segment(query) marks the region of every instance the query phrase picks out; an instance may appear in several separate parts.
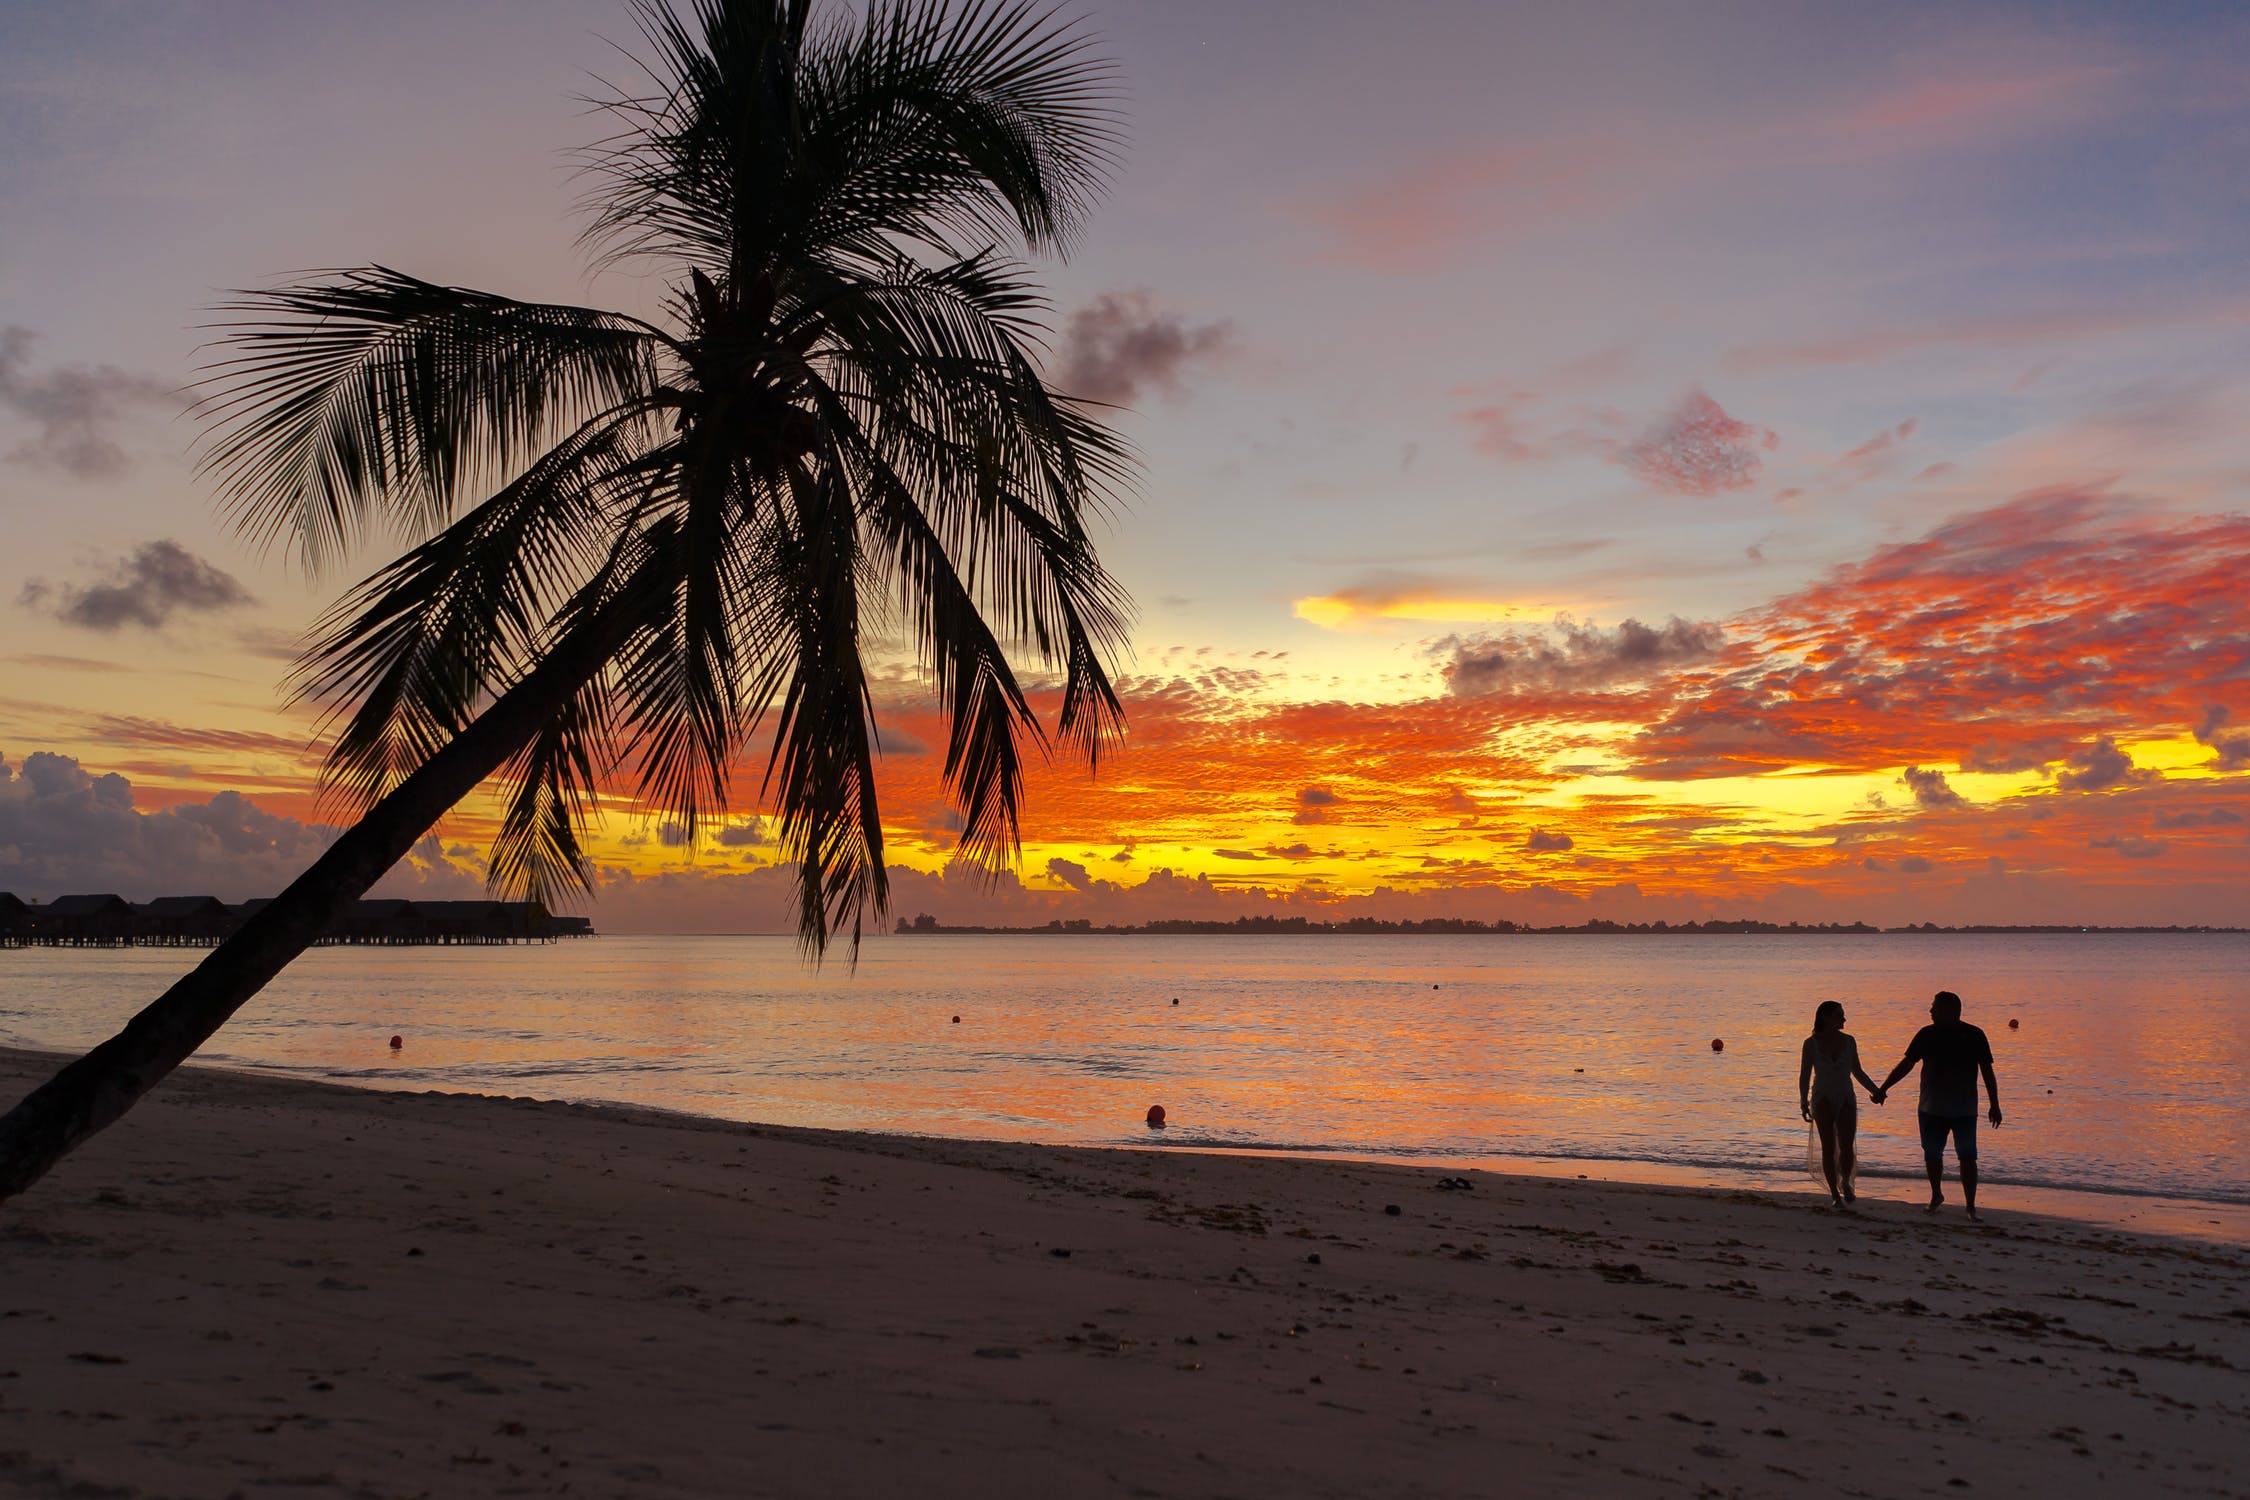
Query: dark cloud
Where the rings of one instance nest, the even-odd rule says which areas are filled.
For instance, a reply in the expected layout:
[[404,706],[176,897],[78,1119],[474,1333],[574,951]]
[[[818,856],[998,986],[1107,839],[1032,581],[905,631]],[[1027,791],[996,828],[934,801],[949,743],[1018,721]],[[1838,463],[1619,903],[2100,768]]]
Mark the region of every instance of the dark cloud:
[[2060,738],[2046,738],[2011,744],[1988,743],[1973,747],[1959,758],[1959,768],[1966,772],[1997,774],[2019,773],[2039,769],[2061,758],[2070,751],[2070,741]]
[[1530,851],[1553,852],[1566,851],[1574,848],[1574,841],[1569,835],[1556,833],[1542,828],[1531,832],[1525,839],[1522,847]]
[[1926,769],[1916,766],[1908,766],[1899,779],[1911,792],[1917,805],[1925,809],[1937,809],[1963,806],[1967,800],[1950,787],[1943,773],[1935,768]]
[[764,818],[753,817],[743,822],[727,825],[719,829],[715,835],[716,842],[723,847],[731,848],[762,847],[773,842]]
[[2162,856],[2168,850],[2168,841],[2160,839],[2151,839],[2137,835],[2103,835],[2089,840],[2088,848],[2111,850],[2128,859],[2150,859]]
[[2101,791],[2129,783],[2155,779],[2155,773],[2137,768],[2129,755],[2118,747],[2113,737],[2104,735],[2072,752],[2067,759],[2067,768],[2055,775],[2058,789],[2069,791]]
[[687,846],[690,840],[688,831],[684,824],[674,821],[664,821],[657,829],[657,839],[662,846],[668,848],[679,848]]
[[1927,858],[1917,855],[1908,855],[1900,858],[1896,866],[1901,872],[1915,874],[1929,873],[1934,868]]
[[1215,856],[1235,860],[1259,860],[1267,857],[1259,853],[1245,850],[1223,848],[1218,848],[1211,851]]
[[48,612],[64,623],[96,631],[114,631],[129,623],[152,629],[161,628],[176,615],[222,611],[255,602],[247,590],[230,575],[190,553],[174,540],[161,539],[144,544],[112,567],[105,582],[52,584],[39,578],[28,581],[19,596],[20,604]]
[[1511,631],[1496,635],[1454,636],[1438,640],[1429,649],[1432,656],[1452,658],[1440,668],[1449,692],[1458,697],[1479,697],[1502,691],[1597,689],[1640,680],[1712,658],[1724,644],[1724,633],[1717,624],[1687,621],[1676,616],[1659,628],[1629,618],[1612,630],[1563,618],[1544,631]]
[[1046,869],[1049,876],[1073,890],[1083,892],[1092,886],[1092,878],[1086,866],[1075,861],[1055,856],[1047,862]]
[[2154,826],[2160,829],[2173,830],[2204,826],[2239,825],[2245,820],[2242,815],[2230,808],[2222,806],[2205,809],[2188,808],[2158,811],[2153,818]]
[[1342,801],[1335,793],[1319,786],[1308,786],[1301,789],[1297,796],[1298,807],[1290,819],[1294,826],[1317,826],[1329,823],[1333,816],[1331,810]]
[[1316,852],[1309,844],[1301,842],[1285,846],[1268,846],[1265,852],[1273,857],[1291,860],[1302,860],[1316,857]]
[[1763,470],[1762,452],[1778,447],[1778,434],[1731,417],[1709,394],[1694,389],[1653,428],[1618,451],[1618,462],[1656,489],[1676,494],[1707,496],[1754,485]]
[[2230,721],[2231,715],[2225,706],[2214,703],[2207,706],[2195,734],[2197,740],[2215,751],[2214,768],[2229,771],[2250,768],[2250,732],[2220,733],[2221,727]]
[[178,395],[161,380],[107,366],[52,366],[34,371],[31,356],[36,337],[29,329],[11,325],[0,328],[0,411],[33,424],[36,434],[7,452],[10,459],[61,471],[85,479],[118,475],[128,467],[127,455],[113,435],[116,424],[137,410],[178,409]]
[[[137,809],[131,782],[117,773],[93,775],[71,757],[35,751],[13,768],[0,756],[0,889],[42,901],[64,893],[113,891],[133,901],[174,894],[211,894],[229,902],[276,894],[324,851],[341,830],[268,812],[237,792],[223,791],[200,803],[180,803],[151,812]],[[378,895],[477,896],[483,889],[478,872],[451,863],[435,841],[425,841],[377,886]]]
[[1057,386],[1069,395],[1119,405],[1130,405],[1149,389],[1176,395],[1189,366],[1225,352],[1233,344],[1233,324],[1224,320],[1194,325],[1161,305],[1147,290],[1137,290],[1103,295],[1073,315],[1058,354]]

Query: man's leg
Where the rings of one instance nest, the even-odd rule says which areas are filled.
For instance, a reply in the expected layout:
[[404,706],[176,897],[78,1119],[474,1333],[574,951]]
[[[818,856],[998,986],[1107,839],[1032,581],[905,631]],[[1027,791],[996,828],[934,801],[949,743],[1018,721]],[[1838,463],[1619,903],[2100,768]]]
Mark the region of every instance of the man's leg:
[[1943,1171],[1943,1147],[1946,1135],[1946,1122],[1943,1117],[1926,1114],[1917,1114],[1931,1196],[1928,1207],[1933,1210],[1943,1203],[1942,1181]]
[[1976,1195],[1978,1179],[1978,1153],[1976,1135],[1976,1119],[1973,1115],[1953,1122],[1954,1143],[1968,1216],[1976,1218]]

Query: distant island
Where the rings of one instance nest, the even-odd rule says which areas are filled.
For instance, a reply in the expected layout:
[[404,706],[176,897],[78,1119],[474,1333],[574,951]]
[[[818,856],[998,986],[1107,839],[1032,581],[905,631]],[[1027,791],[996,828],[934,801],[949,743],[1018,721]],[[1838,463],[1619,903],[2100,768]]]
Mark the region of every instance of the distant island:
[[1665,921],[1622,923],[1600,919],[1573,925],[1535,926],[1502,919],[1489,922],[1452,918],[1393,921],[1361,917],[1333,923],[1300,917],[1243,916],[1229,921],[1177,919],[1134,925],[1096,925],[1087,919],[1058,919],[1036,926],[949,925],[923,913],[910,920],[899,917],[893,935],[974,935],[978,934],[1081,935],[1490,935],[1526,936],[1757,935],[1810,936],[1917,933],[1986,934],[2072,934],[2095,933],[2172,934],[2240,933],[2250,929],[2208,926],[2104,926],[1979,924],[1944,926],[1932,922],[1887,928],[1861,923],[1784,924],[1750,919],[1713,919],[1672,924]]

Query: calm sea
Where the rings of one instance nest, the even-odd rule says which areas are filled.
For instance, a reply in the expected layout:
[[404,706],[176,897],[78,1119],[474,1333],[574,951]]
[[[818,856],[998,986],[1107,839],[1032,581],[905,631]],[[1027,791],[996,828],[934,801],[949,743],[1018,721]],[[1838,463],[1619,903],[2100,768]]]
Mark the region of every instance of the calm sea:
[[[1852,937],[1262,937],[874,937],[856,966],[809,970],[787,938],[599,938],[524,949],[323,949],[304,958],[213,1040],[204,1061],[368,1084],[631,1102],[742,1120],[1046,1142],[1266,1149],[1457,1161],[1534,1158],[1637,1164],[1718,1180],[1799,1173],[1805,1142],[1794,1099],[1797,1050],[1819,1000],[1842,1000],[1870,1071],[1880,1078],[1920,1023],[1934,989],[1956,989],[1993,1040],[2008,1123],[1986,1137],[1986,1175],[1997,1182],[2250,1204],[2250,936],[1932,935]],[[0,951],[0,1042],[77,1049],[98,1041],[202,955],[188,950]],[[1875,1177],[1918,1174],[1911,1084],[1886,1108],[1862,1107],[1863,1169]],[[1172,1126],[1158,1138],[1141,1123],[1151,1103],[1165,1106]]]

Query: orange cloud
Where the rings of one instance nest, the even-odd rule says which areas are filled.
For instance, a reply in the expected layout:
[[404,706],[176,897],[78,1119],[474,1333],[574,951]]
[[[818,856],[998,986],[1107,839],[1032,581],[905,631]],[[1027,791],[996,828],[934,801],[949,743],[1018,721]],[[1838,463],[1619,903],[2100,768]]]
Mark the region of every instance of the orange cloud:
[[1734,623],[1744,633],[1728,672],[1637,737],[1633,748],[1639,775],[1689,777],[1819,766],[1874,769],[1914,763],[2042,764],[2060,758],[2060,748],[2104,734],[2188,733],[2214,702],[2233,714],[2250,707],[2250,628],[2240,608],[2239,578],[2250,561],[2250,518],[2149,516],[2098,492],[2047,490],[1949,522],[1918,541],[1890,546]]

